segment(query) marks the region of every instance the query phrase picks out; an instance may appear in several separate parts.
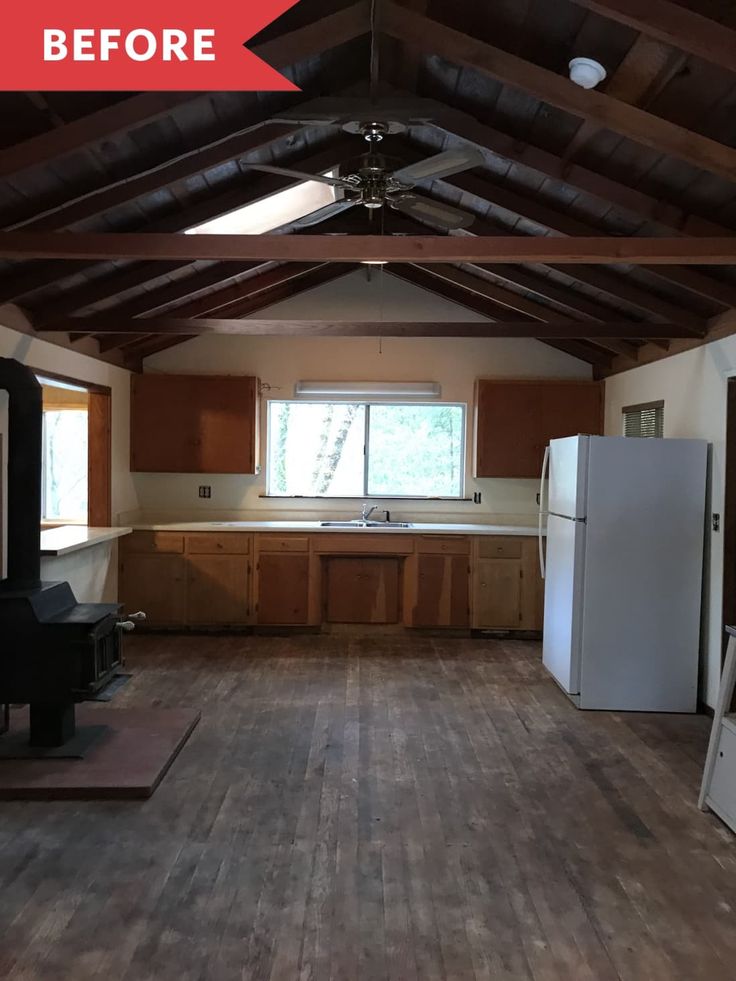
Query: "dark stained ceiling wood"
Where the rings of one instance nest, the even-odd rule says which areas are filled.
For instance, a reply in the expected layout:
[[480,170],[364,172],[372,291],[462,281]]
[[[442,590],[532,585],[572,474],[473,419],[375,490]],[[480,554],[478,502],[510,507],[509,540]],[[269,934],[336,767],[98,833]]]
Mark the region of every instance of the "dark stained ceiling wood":
[[[360,257],[397,259],[387,271],[479,313],[516,332],[565,321],[576,325],[574,338],[542,337],[543,341],[591,364],[601,374],[640,364],[736,329],[736,88],[733,8],[722,1],[544,0],[482,4],[468,0],[364,0],[301,0],[248,45],[304,89],[297,93],[0,93],[0,229],[0,302],[19,301],[38,330],[67,324],[78,349],[88,352],[94,336],[102,356],[139,368],[141,359],[198,333],[156,333],[158,323],[195,318],[240,319],[351,271]],[[484,151],[484,167],[420,186],[420,193],[464,210],[476,218],[468,234],[448,236],[393,212],[373,223],[361,207],[305,230],[286,224],[267,237],[207,240],[180,232],[300,183],[289,178],[254,173],[249,164],[271,163],[317,174],[336,167],[349,174],[367,145],[339,125],[369,113],[413,120],[403,135],[387,137],[379,150],[406,163],[470,142]],[[599,58],[609,73],[599,91],[584,92],[567,79],[567,61],[578,54]],[[135,332],[94,330],[111,319],[138,325]],[[600,325],[617,325],[618,337],[602,337]],[[57,329],[44,335],[61,344],[68,334]],[[371,13],[380,33],[370,45]],[[40,238],[13,238],[21,230]]]
[[54,233],[0,232],[0,256],[7,258],[43,258],[93,261],[97,259],[246,261],[254,259],[348,262],[364,261],[399,262],[410,261],[527,262],[562,264],[678,264],[731,265],[736,263],[736,237],[701,238],[619,237],[591,236],[572,239],[546,236],[511,237],[503,236],[398,236],[354,235],[339,238],[327,235],[302,236],[210,234],[184,235],[157,233]]
[[711,62],[718,64],[731,71],[736,71],[736,33],[686,7],[667,0],[572,0],[577,4],[630,27],[660,41]]
[[[640,338],[644,336],[669,338],[693,335],[676,325],[611,322],[582,324],[568,320],[539,322],[531,319],[488,323],[460,322],[436,323],[378,321],[372,322],[308,320],[267,320],[247,319],[154,317],[141,320],[111,316],[94,318],[95,334],[119,333],[140,334],[142,326],[151,333],[195,335],[217,333],[252,335],[398,336],[544,337],[565,339],[619,337]],[[45,328],[50,332],[68,332],[78,330],[79,320],[72,319]]]

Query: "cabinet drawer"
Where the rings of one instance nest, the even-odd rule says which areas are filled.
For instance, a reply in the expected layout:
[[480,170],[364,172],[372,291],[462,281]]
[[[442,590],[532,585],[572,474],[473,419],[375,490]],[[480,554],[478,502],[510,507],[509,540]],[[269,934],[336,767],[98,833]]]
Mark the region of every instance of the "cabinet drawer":
[[257,539],[257,544],[259,552],[269,552],[273,553],[284,552],[307,552],[309,549],[309,539],[305,536],[288,536],[266,535],[259,535]]
[[522,542],[521,538],[502,538],[489,536],[478,539],[478,556],[481,558],[499,558],[520,559],[522,556]]
[[429,536],[421,536],[416,538],[416,551],[421,554],[445,554],[468,555],[470,552],[470,539],[456,536],[427,535]]
[[136,531],[123,539],[123,552],[130,554],[171,553],[184,553],[184,535],[172,532]]
[[251,535],[233,532],[231,533],[195,533],[187,536],[187,552],[193,554],[249,554],[251,547]]

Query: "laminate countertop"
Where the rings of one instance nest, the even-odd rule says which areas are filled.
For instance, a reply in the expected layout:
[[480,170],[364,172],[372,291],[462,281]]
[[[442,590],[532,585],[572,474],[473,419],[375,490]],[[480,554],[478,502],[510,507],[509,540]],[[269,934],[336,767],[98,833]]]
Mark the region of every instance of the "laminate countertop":
[[273,532],[284,533],[293,532],[355,534],[397,534],[537,536],[537,524],[519,525],[433,523],[414,522],[407,527],[383,527],[374,524],[368,527],[350,526],[326,527],[318,521],[213,521],[209,522],[186,522],[143,524],[133,524],[133,530],[181,532]]
[[41,557],[60,556],[111,541],[131,533],[133,529],[129,527],[120,527],[102,528],[72,525],[68,525],[47,529],[41,531]]

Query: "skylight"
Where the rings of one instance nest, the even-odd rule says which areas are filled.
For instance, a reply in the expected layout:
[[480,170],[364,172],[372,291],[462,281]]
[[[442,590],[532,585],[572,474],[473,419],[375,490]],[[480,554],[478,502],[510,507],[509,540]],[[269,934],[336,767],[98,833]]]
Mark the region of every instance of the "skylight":
[[[328,185],[315,181],[305,181],[209,221],[186,230],[186,234],[262,234],[294,221],[336,201],[336,189]],[[326,171],[325,176],[334,176],[334,171]]]

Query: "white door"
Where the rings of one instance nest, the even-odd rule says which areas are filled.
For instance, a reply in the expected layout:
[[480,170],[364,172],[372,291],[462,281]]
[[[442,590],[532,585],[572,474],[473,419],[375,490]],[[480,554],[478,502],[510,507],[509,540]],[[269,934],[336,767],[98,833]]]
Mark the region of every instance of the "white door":
[[550,441],[548,511],[552,514],[581,518],[586,516],[587,473],[590,437],[582,436],[573,436]]
[[582,621],[585,526],[583,522],[550,514],[547,527],[546,570],[544,608],[543,663],[562,688],[571,695],[580,693],[580,630]]

